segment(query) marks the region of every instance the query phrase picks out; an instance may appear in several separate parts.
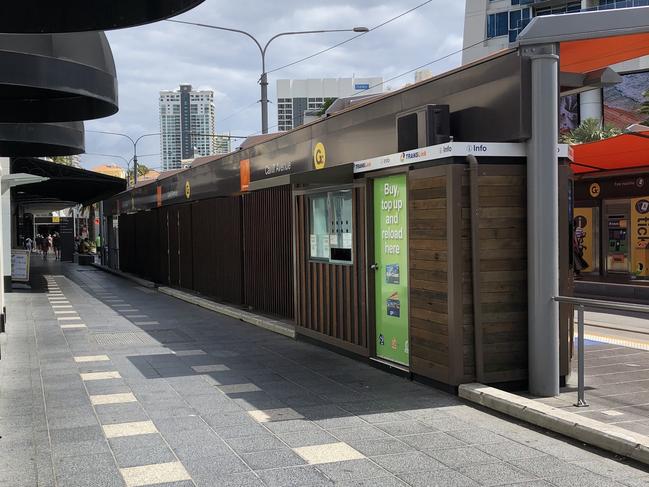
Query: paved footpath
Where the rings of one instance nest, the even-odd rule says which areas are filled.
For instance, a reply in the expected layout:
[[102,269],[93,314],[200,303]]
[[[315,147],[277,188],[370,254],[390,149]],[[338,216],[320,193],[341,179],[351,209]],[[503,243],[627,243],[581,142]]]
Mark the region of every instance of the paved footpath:
[[557,486],[649,486],[649,469],[469,406],[454,396],[399,378],[317,346],[285,338],[177,300],[96,270],[69,264],[36,264],[33,291],[8,294],[9,325],[0,366],[0,486],[8,486],[211,486],[474,486],[478,485]]

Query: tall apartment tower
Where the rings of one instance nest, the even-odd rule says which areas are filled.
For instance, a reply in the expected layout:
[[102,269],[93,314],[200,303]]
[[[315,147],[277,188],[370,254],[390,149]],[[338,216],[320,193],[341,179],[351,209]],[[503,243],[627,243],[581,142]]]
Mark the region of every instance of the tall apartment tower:
[[[462,63],[466,64],[509,47],[510,43],[515,42],[519,34],[529,23],[531,19],[537,16],[575,13],[587,10],[622,8],[647,5],[647,0],[472,0],[466,0]],[[602,105],[601,90],[591,90],[580,94],[580,119],[592,118],[601,119],[602,113]],[[649,69],[649,57],[643,57],[611,67],[620,73]]]
[[338,78],[294,80],[284,79],[277,80],[278,131],[290,130],[303,124],[305,112],[312,112],[320,110],[327,99],[332,99],[348,97],[354,95],[378,94],[383,92],[383,79],[379,77],[372,77],[368,78]]
[[214,136],[215,114],[212,91],[193,91],[191,84],[181,84],[178,90],[160,92],[159,97],[160,129],[161,134],[160,143],[160,150],[162,161],[162,170],[164,171],[181,168],[181,160],[215,154]]

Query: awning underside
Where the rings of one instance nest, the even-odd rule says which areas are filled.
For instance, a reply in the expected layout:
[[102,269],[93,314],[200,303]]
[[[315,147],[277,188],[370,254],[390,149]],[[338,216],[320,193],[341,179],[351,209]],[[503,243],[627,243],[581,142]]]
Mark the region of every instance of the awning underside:
[[48,180],[40,183],[18,186],[15,190],[16,201],[25,204],[47,201],[57,201],[78,203],[86,205],[109,197],[122,191],[126,188],[126,180],[119,178],[113,177],[82,169],[33,158],[19,158],[11,160],[11,174],[24,173],[51,178]]
[[571,146],[571,166],[576,174],[600,171],[612,171],[645,167],[649,168],[649,131],[644,132],[624,134],[600,141]]

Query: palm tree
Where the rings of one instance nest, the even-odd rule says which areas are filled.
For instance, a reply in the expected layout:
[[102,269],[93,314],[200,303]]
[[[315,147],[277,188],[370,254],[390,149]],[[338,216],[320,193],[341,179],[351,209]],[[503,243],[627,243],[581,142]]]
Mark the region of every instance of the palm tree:
[[605,125],[599,120],[592,118],[590,118],[583,121],[579,126],[568,133],[561,136],[561,142],[573,145],[578,144],[603,140],[621,134],[622,131],[612,126]]

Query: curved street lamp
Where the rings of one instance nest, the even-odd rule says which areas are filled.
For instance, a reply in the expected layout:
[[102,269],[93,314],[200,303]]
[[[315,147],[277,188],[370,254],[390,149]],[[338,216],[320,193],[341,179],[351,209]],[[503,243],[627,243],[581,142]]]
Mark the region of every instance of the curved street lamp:
[[262,72],[260,77],[261,93],[262,134],[268,134],[268,85],[265,56],[268,48],[272,41],[282,36],[341,32],[350,32],[365,33],[370,31],[367,27],[356,27],[348,29],[336,29],[318,30],[296,31],[284,32],[277,34],[272,37],[263,45],[251,34],[242,30],[186,21],[174,20],[166,20],[169,22],[191,25],[213,29],[239,33],[249,37],[258,47],[261,55],[262,67]]
[[126,138],[132,143],[133,147],[133,165],[134,185],[137,184],[137,167],[138,163],[137,154],[137,145],[142,138],[153,136],[158,136],[162,134],[158,133],[150,133],[141,135],[135,139],[130,136],[126,134],[106,131],[86,130],[86,132],[104,134],[110,135],[119,136]]

